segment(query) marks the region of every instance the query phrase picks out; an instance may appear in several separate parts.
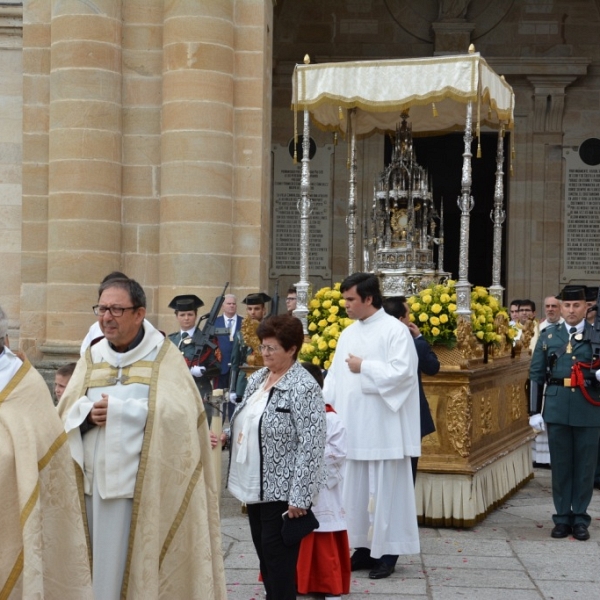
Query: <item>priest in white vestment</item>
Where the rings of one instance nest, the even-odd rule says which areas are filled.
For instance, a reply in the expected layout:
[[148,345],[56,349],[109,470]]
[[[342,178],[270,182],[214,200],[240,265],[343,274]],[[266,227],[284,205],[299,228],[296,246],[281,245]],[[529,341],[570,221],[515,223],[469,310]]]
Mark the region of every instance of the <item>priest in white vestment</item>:
[[342,282],[341,289],[348,316],[357,320],[341,333],[331,367],[325,379],[324,398],[335,407],[347,430],[347,459],[343,501],[346,509],[350,544],[355,550],[352,559],[352,570],[370,569],[369,578],[384,579],[393,573],[399,554],[418,554],[420,549],[415,500],[411,468],[411,457],[421,456],[418,360],[414,343],[407,328],[383,310],[378,279],[370,273],[355,273]]
[[80,360],[57,409],[63,419],[74,459],[80,472],[85,504],[82,508],[88,523],[93,564],[92,580],[96,600],[152,598],[192,598],[221,599],[226,597],[223,561],[221,549],[218,497],[205,412],[197,388],[176,347],[144,319],[146,299],[140,284],[128,278],[109,280],[101,285],[98,304],[94,307],[104,338],[91,346]]
[[0,598],[14,600],[38,598],[69,600],[89,600],[93,598],[85,531],[79,504],[79,498],[73,465],[66,434],[54,407],[47,384],[24,356],[13,353],[5,343],[8,321],[0,307]]

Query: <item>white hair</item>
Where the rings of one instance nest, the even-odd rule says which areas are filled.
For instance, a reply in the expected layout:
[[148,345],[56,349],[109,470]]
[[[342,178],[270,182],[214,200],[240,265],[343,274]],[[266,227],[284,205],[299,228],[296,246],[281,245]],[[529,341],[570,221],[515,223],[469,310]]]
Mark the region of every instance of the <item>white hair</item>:
[[1,306],[0,308],[0,339],[2,340],[7,337],[8,329],[8,320]]

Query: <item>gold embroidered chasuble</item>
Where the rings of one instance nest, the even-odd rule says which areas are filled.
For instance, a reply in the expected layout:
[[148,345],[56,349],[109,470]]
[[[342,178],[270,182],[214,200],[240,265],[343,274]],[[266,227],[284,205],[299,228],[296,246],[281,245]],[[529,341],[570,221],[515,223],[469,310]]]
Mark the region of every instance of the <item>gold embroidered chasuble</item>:
[[0,496],[2,503],[0,514],[0,600],[28,598],[72,600],[92,599],[90,567],[74,469],[66,434],[52,402],[46,383],[25,358],[23,364],[0,394]]
[[[108,385],[138,383],[149,385],[148,413],[134,493],[127,561],[121,595],[121,599],[187,598],[226,599],[226,593],[220,531],[219,499],[211,456],[209,433],[202,401],[192,378],[176,347],[163,337],[155,348],[158,352],[153,360],[139,360],[131,364],[109,364],[92,346],[79,361],[71,381],[59,405],[59,413],[65,421],[71,407],[92,387],[104,387]],[[78,464],[78,482],[83,493],[83,474]],[[151,325],[144,324],[147,336],[156,331]],[[85,518],[86,504],[82,501],[82,510]]]

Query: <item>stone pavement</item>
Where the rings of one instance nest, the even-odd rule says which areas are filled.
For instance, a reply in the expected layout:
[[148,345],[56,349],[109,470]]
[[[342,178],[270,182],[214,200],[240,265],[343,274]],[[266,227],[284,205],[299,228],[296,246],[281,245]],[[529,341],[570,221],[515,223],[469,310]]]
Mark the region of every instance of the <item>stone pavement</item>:
[[[476,599],[491,600],[564,600],[600,598],[600,491],[595,490],[590,509],[592,520],[590,528],[591,539],[581,543],[571,537],[560,540],[550,539],[552,507],[549,470],[536,469],[534,479],[473,529],[455,529],[420,527],[421,555],[400,557],[395,573],[387,580],[369,581],[366,570],[353,574],[348,600],[368,599],[377,600],[399,599],[464,600]],[[239,503],[224,489],[222,501],[222,528],[228,595],[229,600],[263,600],[263,586],[257,582],[258,563],[253,546],[246,517],[241,514]],[[323,597],[309,595],[298,598],[312,599]]]

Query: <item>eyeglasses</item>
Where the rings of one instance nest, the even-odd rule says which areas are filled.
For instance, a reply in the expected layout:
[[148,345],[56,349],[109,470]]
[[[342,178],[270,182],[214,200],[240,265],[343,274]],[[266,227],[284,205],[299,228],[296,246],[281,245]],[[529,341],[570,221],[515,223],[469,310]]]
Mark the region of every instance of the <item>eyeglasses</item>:
[[295,301],[298,299],[295,297],[287,297],[286,300],[286,302]]
[[129,307],[111,307],[100,305],[96,305],[91,308],[96,316],[104,316],[107,311],[114,317],[121,317],[126,310],[135,310],[140,307],[135,306]]
[[258,348],[262,355],[263,354],[270,354],[275,352],[281,348],[277,347],[268,345],[259,345]]

